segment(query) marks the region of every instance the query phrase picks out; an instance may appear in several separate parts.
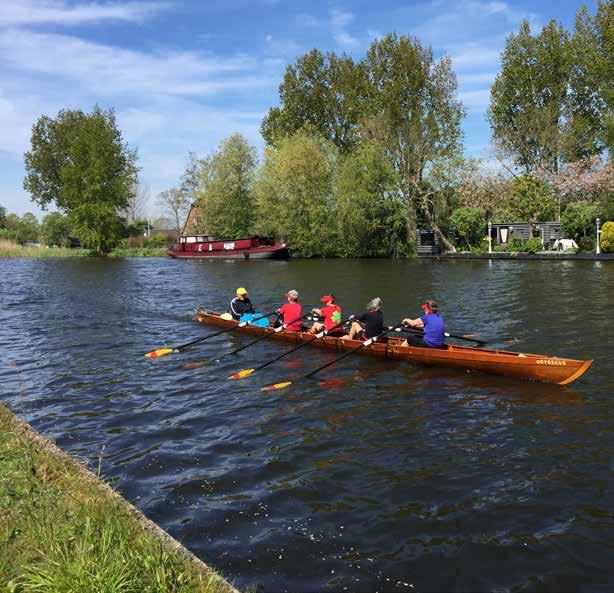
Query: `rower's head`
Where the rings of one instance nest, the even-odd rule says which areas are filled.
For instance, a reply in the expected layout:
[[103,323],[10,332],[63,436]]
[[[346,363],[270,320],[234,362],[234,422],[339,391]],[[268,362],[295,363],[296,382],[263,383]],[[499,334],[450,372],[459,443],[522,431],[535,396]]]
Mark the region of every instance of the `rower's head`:
[[236,295],[240,300],[244,300],[247,294],[248,294],[246,289],[242,287],[238,287],[236,291]]
[[285,297],[286,296],[289,302],[297,302],[299,297],[299,293],[295,290],[290,290],[286,293]]
[[422,308],[425,312],[425,314],[437,314],[438,312],[438,304],[433,300],[426,300],[422,306]]
[[368,311],[376,311],[380,310],[383,304],[382,299],[378,297],[376,297],[370,301],[367,306]]
[[326,305],[330,305],[335,304],[335,295],[331,293],[331,294],[325,295],[319,300]]

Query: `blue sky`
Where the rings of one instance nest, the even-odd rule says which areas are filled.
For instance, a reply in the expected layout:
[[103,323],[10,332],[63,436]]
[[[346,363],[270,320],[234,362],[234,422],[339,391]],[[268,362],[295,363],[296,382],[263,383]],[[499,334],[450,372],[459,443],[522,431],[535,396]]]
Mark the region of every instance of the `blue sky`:
[[[204,154],[214,149],[221,139],[238,130],[261,150],[260,122],[269,107],[277,103],[277,89],[286,64],[313,47],[361,58],[373,39],[390,31],[417,35],[424,44],[430,44],[438,55],[450,55],[459,80],[459,94],[469,114],[464,122],[466,154],[487,159],[490,155],[490,131],[484,117],[491,83],[499,67],[499,56],[507,35],[517,29],[522,19],[527,18],[536,29],[553,17],[570,26],[581,1],[476,0],[413,2],[358,0],[342,2],[271,0],[162,0],[105,2],[68,0],[0,0],[0,204],[19,214],[29,211],[39,212],[22,188],[24,151],[28,149],[31,126],[42,113],[53,116],[62,108],[115,107],[126,140],[140,152],[141,178],[152,192],[147,214],[156,216],[155,194],[178,183],[188,151]],[[587,4],[592,14],[597,3],[593,0]]]

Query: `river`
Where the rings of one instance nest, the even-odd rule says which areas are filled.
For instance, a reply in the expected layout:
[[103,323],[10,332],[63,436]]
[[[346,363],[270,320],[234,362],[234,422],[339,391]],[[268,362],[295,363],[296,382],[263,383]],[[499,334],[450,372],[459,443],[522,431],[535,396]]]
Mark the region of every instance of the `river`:
[[[0,395],[16,412],[66,450],[96,465],[101,454],[103,473],[132,503],[240,587],[252,586],[258,591],[610,591],[614,589],[614,263],[587,261],[397,261],[379,260],[186,262],[160,259],[77,259],[0,261]],[[262,394],[258,387],[309,370],[336,354],[307,348],[246,380],[226,381],[231,372],[271,358],[289,346],[265,342],[236,356],[216,359],[251,338],[229,334],[159,360],[145,359],[142,354],[158,346],[185,342],[209,330],[192,322],[194,305],[224,309],[237,286],[245,286],[261,312],[281,303],[286,289],[298,289],[304,303],[315,303],[322,294],[334,291],[345,312],[360,311],[373,295],[383,298],[387,323],[418,313],[423,299],[436,298],[450,330],[477,330],[490,337],[517,337],[516,350],[596,360],[590,370],[572,386],[561,387],[364,357],[350,357],[315,379],[278,392]],[[212,362],[198,370],[182,370],[181,363],[206,358]]]

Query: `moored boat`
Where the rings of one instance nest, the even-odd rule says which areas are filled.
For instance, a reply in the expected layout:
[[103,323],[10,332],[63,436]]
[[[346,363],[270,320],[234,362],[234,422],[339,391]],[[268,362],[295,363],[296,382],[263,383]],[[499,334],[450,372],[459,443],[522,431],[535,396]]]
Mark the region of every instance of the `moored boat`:
[[179,243],[174,245],[167,250],[167,254],[174,258],[197,259],[204,258],[261,259],[288,258],[288,246],[284,243],[279,243],[272,239],[256,236],[233,240],[218,240],[209,235],[181,235],[179,239]]
[[[593,360],[580,360],[535,354],[513,352],[502,350],[459,346],[450,344],[444,348],[436,349],[411,346],[401,346],[402,338],[390,337],[386,340],[378,341],[367,347],[361,349],[359,353],[391,359],[407,360],[413,363],[443,366],[481,372],[562,385],[568,384],[581,377],[592,364]],[[243,334],[263,335],[269,331],[271,339],[300,343],[314,336],[304,332],[285,332],[273,333],[272,328],[248,326],[236,329]],[[312,342],[313,346],[344,352],[360,345],[361,341],[347,340],[328,336]],[[196,320],[201,323],[226,328],[237,325],[238,321],[222,319],[219,313],[197,310]]]

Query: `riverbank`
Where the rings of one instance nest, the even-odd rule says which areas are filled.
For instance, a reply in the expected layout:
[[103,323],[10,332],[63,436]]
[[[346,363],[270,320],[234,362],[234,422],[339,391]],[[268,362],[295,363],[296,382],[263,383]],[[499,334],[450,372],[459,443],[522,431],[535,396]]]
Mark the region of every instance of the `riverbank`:
[[[91,253],[89,249],[34,246],[25,247],[15,243],[7,241],[0,241],[0,258],[53,258],[76,257],[89,257]],[[146,247],[140,248],[116,248],[107,255],[110,257],[167,257],[166,251],[166,247]]]
[[15,416],[0,402],[0,591],[101,591],[134,591],[198,593],[236,593],[236,589],[143,515],[91,472]]
[[483,259],[528,260],[551,260],[555,261],[568,260],[614,261],[614,253],[603,253],[599,254],[586,252],[576,253],[553,253],[549,252],[533,253],[508,252],[482,253],[477,254],[461,252],[463,253],[450,253],[434,255],[421,255],[420,258],[441,259],[458,259],[462,260]]

